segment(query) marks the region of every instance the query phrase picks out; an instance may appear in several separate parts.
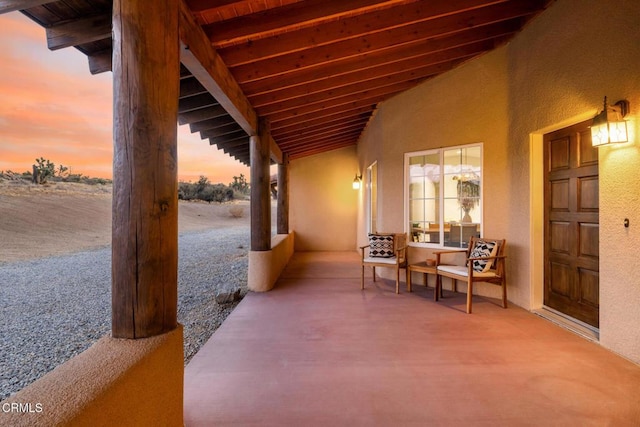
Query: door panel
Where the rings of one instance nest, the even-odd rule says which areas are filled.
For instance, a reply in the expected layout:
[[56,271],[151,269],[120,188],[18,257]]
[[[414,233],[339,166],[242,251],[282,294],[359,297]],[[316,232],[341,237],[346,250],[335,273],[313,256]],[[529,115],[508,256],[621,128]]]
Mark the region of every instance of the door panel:
[[544,136],[545,151],[545,278],[544,301],[545,305],[591,325],[599,327],[599,270],[598,266],[599,244],[598,151],[591,144],[589,122],[584,122]]

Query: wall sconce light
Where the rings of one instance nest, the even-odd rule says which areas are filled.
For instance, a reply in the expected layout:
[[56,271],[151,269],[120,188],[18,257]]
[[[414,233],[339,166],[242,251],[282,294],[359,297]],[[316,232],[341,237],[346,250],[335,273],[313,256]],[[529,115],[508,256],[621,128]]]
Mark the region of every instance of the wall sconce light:
[[359,190],[361,186],[361,183],[362,175],[360,175],[356,174],[354,179],[353,181],[352,188],[355,190]]
[[618,101],[613,106],[607,105],[607,98],[605,95],[604,100],[604,107],[603,111],[594,117],[591,128],[592,142],[592,146],[599,146],[614,143],[628,142],[627,124],[624,118],[629,110],[629,102],[625,100]]

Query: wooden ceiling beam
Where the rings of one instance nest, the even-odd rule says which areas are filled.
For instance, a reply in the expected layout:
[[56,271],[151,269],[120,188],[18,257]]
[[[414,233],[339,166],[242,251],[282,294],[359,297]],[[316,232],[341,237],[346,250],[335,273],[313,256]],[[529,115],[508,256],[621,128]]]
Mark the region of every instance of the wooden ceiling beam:
[[227,147],[227,148],[231,147],[235,147],[249,144],[249,137],[245,137],[237,140],[229,141],[226,142],[222,141],[215,141],[211,142],[211,145],[215,145],[219,147],[220,148]]
[[112,18],[111,14],[103,14],[81,19],[78,19],[62,23],[46,28],[47,45],[50,50],[56,50],[79,45],[105,39],[111,39],[112,33]]
[[235,124],[235,122],[230,116],[226,115],[219,117],[205,120],[192,123],[189,124],[190,130],[193,133],[218,128],[232,124]]
[[178,120],[181,125],[192,123],[224,116],[228,116],[227,112],[218,103],[211,105],[203,105],[199,108],[179,113]]
[[[238,66],[229,66],[238,83],[244,83],[277,75],[285,75],[294,71],[320,66],[346,58],[362,56],[364,52],[386,51],[390,49],[394,49],[406,44],[414,44],[418,40],[432,39],[435,43],[442,37],[448,35],[467,35],[475,30],[488,30],[499,31],[494,37],[505,33],[517,31],[520,27],[519,19],[501,20],[492,15],[488,18],[488,22],[479,20],[474,24],[470,26],[467,21],[459,19],[456,15],[438,19],[439,26],[434,25],[436,21],[429,21],[392,29],[365,37],[350,39],[327,45],[306,49],[301,52],[295,52],[268,59],[260,60]],[[479,37],[467,41],[467,43],[488,38],[479,33]]]
[[225,143],[235,141],[245,140],[248,141],[249,139],[247,138],[249,138],[246,134],[242,135],[234,134],[233,135],[229,134],[213,138],[211,139],[215,139],[216,143]]
[[353,123],[337,129],[328,129],[301,136],[297,138],[279,139],[278,143],[281,148],[287,146],[287,144],[302,144],[337,135],[347,134],[353,132],[361,133],[367,122],[362,123]]
[[289,155],[290,160],[296,160],[301,158],[308,157],[313,155],[320,154],[325,152],[334,150],[347,147],[355,144],[355,142],[346,142],[336,146],[329,149],[323,148],[295,153]]
[[289,125],[303,123],[309,120],[319,120],[325,117],[333,117],[339,114],[349,114],[349,112],[367,110],[373,111],[377,108],[377,104],[382,100],[378,97],[368,97],[370,98],[359,99],[348,104],[329,107],[321,111],[309,114],[287,114],[274,120],[274,117],[269,118],[273,126],[279,126],[282,124]]
[[449,70],[460,64],[463,60],[459,60],[448,63],[432,66],[423,67],[398,73],[362,81],[342,86],[335,87],[327,90],[261,106],[256,106],[262,114],[266,115],[289,110],[320,102],[325,102],[333,99],[337,99],[365,92],[383,88],[402,83],[411,82],[415,84],[427,78]]
[[357,143],[358,135],[342,135],[332,139],[328,139],[323,141],[319,141],[315,143],[297,147],[293,147],[287,151],[290,155],[306,151],[312,151],[318,149],[330,149],[337,146],[353,145]]
[[[250,42],[227,48],[217,46],[218,52],[230,68],[257,61],[271,58],[316,47],[324,46],[351,39],[368,37],[376,33],[404,27],[422,22],[429,21],[429,25],[434,25],[437,31],[441,31],[442,26],[437,24],[437,19],[453,14],[462,14],[462,19],[468,17],[462,12],[467,12],[477,8],[506,1],[502,0],[489,1],[485,0],[464,0],[453,2],[449,0],[433,0],[431,1],[397,5],[384,11],[375,11],[365,14],[320,24],[271,37],[260,39],[250,38]],[[416,31],[415,37],[425,37]]]
[[208,93],[203,94],[181,99],[179,101],[179,106],[178,113],[180,114],[200,109],[204,107],[211,106],[219,105],[217,101]]
[[90,54],[88,56],[89,69],[92,75],[99,74],[105,72],[112,71],[112,49],[106,50]]
[[350,109],[346,111],[341,110],[333,113],[312,118],[306,118],[302,119],[297,117],[272,123],[272,131],[274,134],[278,132],[286,132],[292,130],[296,130],[303,129],[307,127],[319,124],[330,123],[336,120],[339,120],[344,117],[357,116],[355,115],[363,114],[370,116],[376,105],[368,104],[366,105]]
[[187,5],[188,5],[190,10],[194,12],[200,12],[214,8],[218,8],[236,3],[243,3],[243,0],[216,0],[213,2],[210,0],[186,0]]
[[258,123],[258,118],[256,113],[221,58],[213,49],[202,29],[196,22],[185,2],[180,1],[180,55],[182,64],[191,72],[217,101],[249,135],[257,135]]
[[235,137],[240,137],[247,136],[244,130],[235,125],[223,128],[217,129],[212,129],[200,132],[201,136],[201,139],[218,138],[226,137],[230,138]]
[[487,40],[459,45],[460,41],[458,37],[456,40],[450,40],[454,45],[449,48],[444,47],[440,49],[431,41],[418,41],[414,44],[406,45],[390,51],[367,53],[359,57],[344,59],[322,67],[316,67],[291,73],[284,78],[278,76],[248,83],[242,84],[243,90],[250,96],[256,96],[303,85],[309,86],[327,79],[342,76],[353,73],[362,73],[371,68],[387,65],[391,65],[399,62],[416,60],[422,62],[426,65],[439,63],[484,52],[494,47],[492,42]]
[[354,123],[364,123],[368,122],[370,115],[368,114],[360,114],[346,117],[342,117],[338,120],[323,123],[312,126],[305,126],[301,125],[295,129],[289,129],[285,132],[272,132],[273,136],[278,142],[285,141],[290,138],[302,137],[315,132],[321,132],[330,129],[338,129],[346,125]]
[[325,110],[343,106],[349,106],[355,103],[361,102],[362,99],[379,101],[389,96],[406,90],[416,85],[415,81],[403,82],[375,89],[362,91],[356,94],[352,94],[327,101],[323,101],[301,106],[297,108],[271,114],[259,113],[274,122],[295,116],[299,116],[314,113],[321,113]]
[[401,3],[407,3],[407,0],[345,0],[337,1],[315,0],[307,0],[305,1],[268,9],[254,14],[242,16],[202,26],[205,32],[216,49],[250,40],[255,41],[268,36],[281,34],[293,29],[313,27],[330,20],[336,20],[342,17],[357,14],[361,14],[373,10],[379,11]]
[[361,130],[353,130],[355,131],[344,132],[346,133],[337,134],[327,137],[327,136],[313,140],[292,144],[282,144],[281,146],[282,150],[286,152],[290,152],[302,149],[309,148],[313,148],[329,144],[336,141],[340,141],[357,139],[361,132]]
[[304,97],[367,81],[375,84],[375,80],[387,77],[405,75],[411,72],[426,75],[441,73],[450,69],[456,64],[475,55],[475,53],[453,58],[434,64],[430,63],[422,57],[409,59],[392,63],[387,63],[379,66],[335,76],[310,83],[287,88],[249,97],[255,108],[300,97]]
[[281,136],[287,136],[291,134],[298,134],[304,132],[308,129],[319,129],[332,126],[340,123],[358,120],[369,120],[371,115],[370,108],[367,111],[359,113],[360,112],[348,112],[344,114],[336,115],[334,117],[324,118],[307,122],[299,123],[284,127],[279,128],[278,130],[272,129],[272,133],[275,139]]
[[196,78],[192,76],[192,77],[185,78],[180,80],[180,96],[179,94],[180,99],[205,93],[207,93],[207,89],[202,86]]
[[48,3],[52,3],[57,0],[0,0],[0,15],[11,12],[21,10],[25,10],[30,8],[39,6],[44,5]]

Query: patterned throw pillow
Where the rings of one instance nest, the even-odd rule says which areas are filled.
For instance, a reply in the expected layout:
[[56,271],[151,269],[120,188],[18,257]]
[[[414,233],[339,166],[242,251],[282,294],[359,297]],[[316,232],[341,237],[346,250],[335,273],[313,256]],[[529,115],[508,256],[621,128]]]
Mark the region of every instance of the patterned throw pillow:
[[[470,254],[470,258],[483,257],[488,257],[495,256],[498,246],[496,243],[497,242],[480,240],[475,243],[475,245]],[[491,267],[493,260],[472,260],[474,271],[481,272],[487,272]]]
[[375,257],[390,258],[395,256],[394,249],[394,235],[390,235],[368,234],[370,246],[369,253],[369,257]]

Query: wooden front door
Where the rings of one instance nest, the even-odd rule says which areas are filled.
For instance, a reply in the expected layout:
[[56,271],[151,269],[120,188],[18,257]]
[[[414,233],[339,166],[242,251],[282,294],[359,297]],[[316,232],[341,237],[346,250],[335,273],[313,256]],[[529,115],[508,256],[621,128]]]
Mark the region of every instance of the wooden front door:
[[598,151],[592,144],[588,121],[544,135],[545,187],[544,195],[545,211],[545,273],[544,301],[545,305],[593,326],[599,327],[599,238]]

